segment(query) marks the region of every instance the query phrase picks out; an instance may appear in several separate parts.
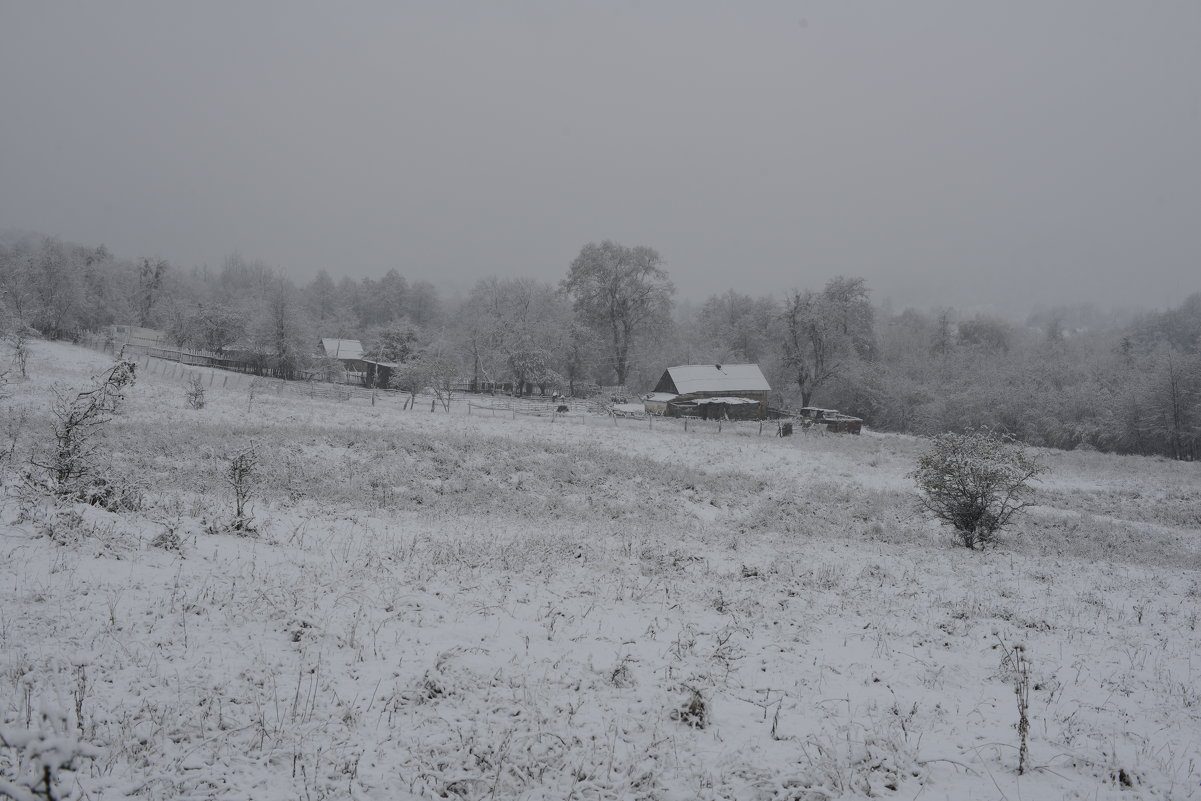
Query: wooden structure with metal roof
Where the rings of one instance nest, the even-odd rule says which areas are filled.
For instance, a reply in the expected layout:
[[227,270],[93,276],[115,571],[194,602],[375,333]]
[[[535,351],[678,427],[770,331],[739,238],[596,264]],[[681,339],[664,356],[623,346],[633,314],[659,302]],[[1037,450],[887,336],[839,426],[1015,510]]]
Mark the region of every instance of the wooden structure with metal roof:
[[760,419],[766,417],[771,388],[757,364],[705,364],[701,365],[681,365],[667,368],[654,389],[654,393],[666,393],[678,396],[667,404],[667,415],[683,413],[685,408],[697,407],[697,401],[706,401],[706,405],[719,402],[721,398],[731,398],[730,408],[747,405],[733,402],[736,397],[755,402],[752,408],[738,409],[739,416]]

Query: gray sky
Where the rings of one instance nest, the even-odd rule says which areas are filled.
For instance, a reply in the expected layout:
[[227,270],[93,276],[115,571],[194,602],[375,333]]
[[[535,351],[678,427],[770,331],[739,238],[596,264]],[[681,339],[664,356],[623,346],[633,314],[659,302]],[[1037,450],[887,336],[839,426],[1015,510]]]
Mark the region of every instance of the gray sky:
[[1018,310],[1066,302],[1164,307],[1201,286],[1201,2],[796,3],[640,2],[580,3],[0,2],[0,228],[24,228],[109,248],[121,256],[161,255],[178,265],[217,264],[231,251],[284,268],[302,282],[324,267],[334,276],[378,276],[393,267],[409,278],[462,287],[492,273],[558,281],[584,242],[606,239],[658,248],[683,297],[697,299],[731,288],[754,295],[819,285],[836,274],[865,276],[878,302]]

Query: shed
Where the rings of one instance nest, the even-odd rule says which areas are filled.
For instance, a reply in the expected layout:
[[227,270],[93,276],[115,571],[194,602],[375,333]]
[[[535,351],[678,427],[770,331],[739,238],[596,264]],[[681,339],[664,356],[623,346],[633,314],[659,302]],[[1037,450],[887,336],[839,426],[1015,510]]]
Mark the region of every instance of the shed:
[[321,355],[338,361],[346,372],[345,380],[348,382],[352,380],[361,381],[369,369],[367,363],[363,356],[363,348],[360,341],[355,339],[322,338],[320,341]]
[[836,410],[813,407],[806,407],[801,410],[801,417],[811,424],[825,425],[828,432],[836,433],[849,433],[857,435],[861,433],[862,419],[849,415],[844,414]]
[[399,364],[381,360],[363,359],[365,366],[363,377],[364,385],[370,387],[389,387],[395,371]]
[[667,414],[668,403],[676,399],[677,395],[670,393],[651,392],[642,397],[644,408],[646,413],[662,415]]
[[762,419],[759,401],[749,398],[728,396],[698,398],[682,401],[677,400],[668,404],[669,416],[698,416],[706,420],[710,419],[719,420],[723,419],[736,420]]
[[757,364],[706,364],[669,367],[661,377],[652,394],[666,393],[678,396],[667,407],[667,415],[673,415],[673,407],[679,407],[687,402],[702,399],[739,398],[748,399],[755,402],[755,408],[746,412],[746,416],[762,420],[766,415],[771,389]]
[[322,355],[344,361],[362,361],[363,355],[363,348],[361,342],[356,339],[321,338]]

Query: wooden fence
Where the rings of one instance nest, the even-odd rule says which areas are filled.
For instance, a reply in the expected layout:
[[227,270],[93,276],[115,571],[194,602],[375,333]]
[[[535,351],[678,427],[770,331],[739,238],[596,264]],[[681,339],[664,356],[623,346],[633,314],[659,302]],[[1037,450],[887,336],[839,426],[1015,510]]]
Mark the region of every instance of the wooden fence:
[[[246,392],[253,386],[264,396],[284,396],[345,402],[356,401],[372,405],[381,402],[411,411],[435,413],[515,419],[537,419],[552,423],[595,427],[636,428],[684,433],[738,435],[759,437],[780,435],[785,425],[805,420],[789,417],[778,420],[749,421],[705,420],[697,418],[675,418],[643,413],[616,412],[606,399],[518,397],[465,394],[452,394],[448,410],[441,400],[431,395],[419,394],[413,404],[406,392],[316,381],[290,381],[226,368],[220,358],[205,360],[206,355],[152,347],[138,347],[136,356],[144,374],[182,382],[199,373],[206,388]],[[97,338],[86,338],[79,343],[106,352],[113,350]],[[196,369],[207,369],[207,377]],[[126,356],[133,355],[127,345]],[[558,411],[565,405],[569,411]]]

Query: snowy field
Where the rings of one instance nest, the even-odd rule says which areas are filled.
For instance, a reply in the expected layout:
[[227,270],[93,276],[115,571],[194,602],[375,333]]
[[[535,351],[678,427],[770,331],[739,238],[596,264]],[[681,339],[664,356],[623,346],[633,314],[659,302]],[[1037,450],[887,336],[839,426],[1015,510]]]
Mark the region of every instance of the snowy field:
[[[41,747],[87,752],[55,777],[55,797],[67,799],[736,799],[740,801],[816,801],[834,799],[1201,799],[1201,465],[1079,452],[1043,454],[1053,470],[1039,486],[1038,506],[1015,522],[999,549],[970,553],[916,510],[909,472],[923,441],[890,435],[775,437],[752,426],[693,426],[598,416],[529,417],[509,412],[402,410],[403,396],[338,401],[248,389],[249,378],[198,371],[210,388],[206,409],[186,408],[182,370],[150,362],[107,432],[108,477],[142,494],[136,512],[64,505],[22,490],[18,474],[48,442],[52,386],[83,388],[109,361],[91,350],[34,342],[28,381],[11,378],[3,407],[5,464],[0,529],[0,734],[0,790],[22,801]],[[260,461],[250,502],[258,537],[221,534],[234,509],[223,475],[230,459],[252,443]],[[1015,666],[1029,663],[1029,762],[1019,776]]]

